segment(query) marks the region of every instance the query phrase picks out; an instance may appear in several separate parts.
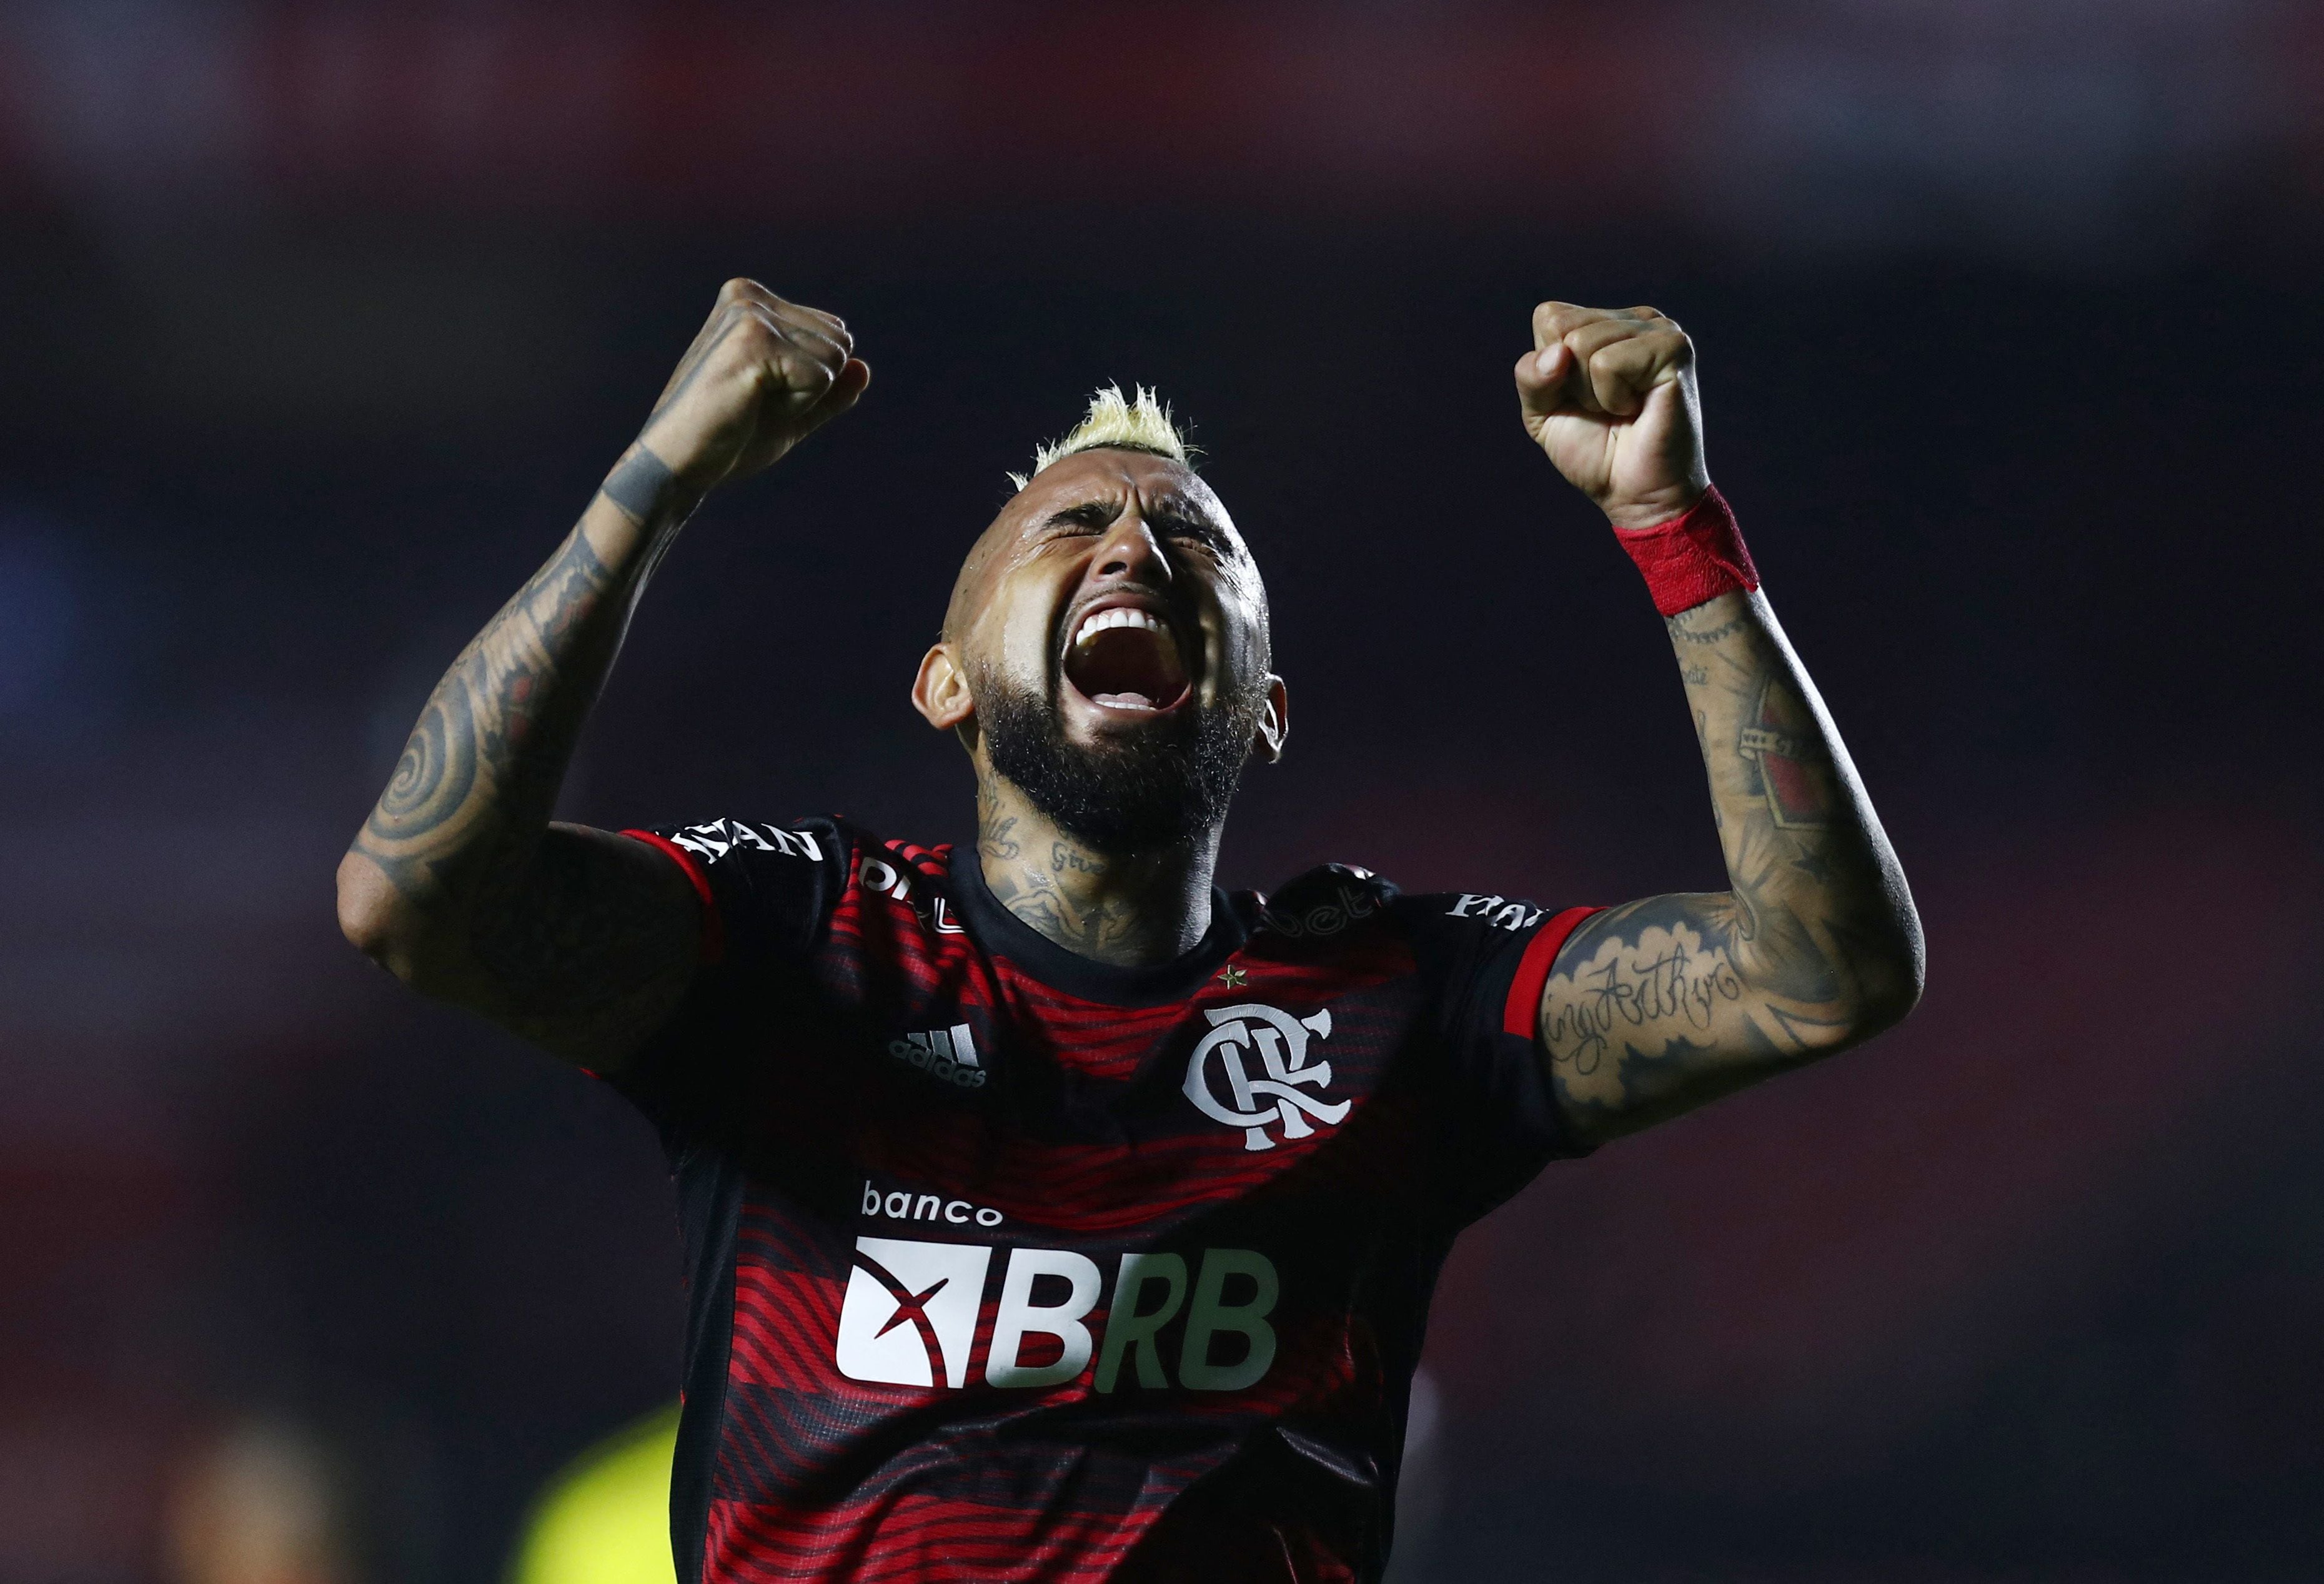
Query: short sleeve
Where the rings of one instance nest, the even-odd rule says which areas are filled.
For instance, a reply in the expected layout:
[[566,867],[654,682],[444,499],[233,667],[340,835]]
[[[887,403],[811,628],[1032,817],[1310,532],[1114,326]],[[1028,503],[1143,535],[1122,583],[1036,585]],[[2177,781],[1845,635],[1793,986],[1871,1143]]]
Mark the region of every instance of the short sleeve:
[[1472,1220],[1518,1190],[1549,1161],[1588,1153],[1589,1147],[1574,1138],[1557,1107],[1538,1042],[1538,1010],[1552,963],[1575,928],[1598,909],[1576,906],[1554,911],[1524,900],[1487,894],[1424,894],[1399,896],[1394,903],[1431,995],[1454,1116],[1461,1119],[1458,1136],[1459,1220]]
[[762,1076],[742,1058],[750,1048],[745,1024],[781,1015],[786,1003],[805,1010],[806,965],[833,905],[844,891],[850,850],[847,836],[832,820],[812,820],[784,827],[725,818],[682,827],[626,829],[620,834],[657,849],[683,872],[703,906],[702,966],[687,1002],[665,1029],[609,1080],[659,1125],[672,1153],[702,1135],[718,1116],[733,1115],[746,1088]]
[[846,864],[846,839],[830,820],[807,820],[787,828],[733,820],[720,820],[679,828],[623,830],[622,834],[658,848],[684,872],[704,905],[703,953],[706,964],[804,953],[812,943]]

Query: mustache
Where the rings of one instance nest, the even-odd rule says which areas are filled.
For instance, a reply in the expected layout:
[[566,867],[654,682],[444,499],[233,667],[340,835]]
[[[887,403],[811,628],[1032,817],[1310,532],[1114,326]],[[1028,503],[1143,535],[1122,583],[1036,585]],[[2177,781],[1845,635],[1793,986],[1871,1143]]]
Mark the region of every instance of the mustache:
[[1020,790],[1036,809],[1062,830],[1099,851],[1128,852],[1176,844],[1222,820],[1250,755],[1265,696],[1255,689],[1093,745],[1079,745],[1067,739],[1056,702],[983,665],[971,667],[971,689],[991,767]]

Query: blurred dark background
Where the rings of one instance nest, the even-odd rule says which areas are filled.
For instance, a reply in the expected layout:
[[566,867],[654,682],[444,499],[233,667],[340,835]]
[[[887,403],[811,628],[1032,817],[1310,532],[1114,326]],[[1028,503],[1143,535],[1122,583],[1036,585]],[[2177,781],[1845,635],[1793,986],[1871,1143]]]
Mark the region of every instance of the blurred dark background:
[[1268,575],[1298,726],[1287,763],[1246,786],[1224,878],[1252,885],[1337,857],[1420,887],[1523,892],[1554,904],[1720,884],[1714,838],[1669,653],[1635,573],[1517,430],[1508,381],[1536,300],[1661,306],[1697,337],[1712,464],[1889,824],[1930,931],[1931,991],[1916,1020],[1872,1048],[1550,1173],[1465,1240],[1437,1305],[1398,1580],[2278,1580],[2324,1576],[2324,1077],[2319,1056],[2317,438],[2324,412],[2324,16],[2261,0],[1778,0],[1778,4],[687,6],[59,3],[0,10],[0,1581],[102,1584],[184,1579],[217,1469],[318,1468],[367,1534],[345,1578],[477,1584],[501,1577],[526,1503],[576,1450],[673,1393],[679,1319],[672,1202],[649,1130],[613,1095],[481,1026],[409,999],[337,939],[329,876],[438,672],[567,528],[730,273],[845,314],[877,378],[860,411],[699,518],[650,592],[569,788],[568,816],[614,824],[841,811],[924,841],[968,831],[965,769],[904,702],[958,557],[1030,454],[1104,379],[1153,383],[1179,407]]

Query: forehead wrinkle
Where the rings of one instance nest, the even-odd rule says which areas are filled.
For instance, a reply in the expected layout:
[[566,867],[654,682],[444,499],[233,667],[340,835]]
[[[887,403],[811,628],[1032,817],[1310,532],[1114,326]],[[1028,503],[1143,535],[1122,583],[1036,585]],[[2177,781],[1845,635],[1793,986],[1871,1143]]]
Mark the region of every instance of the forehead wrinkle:
[[[1111,504],[1118,519],[1131,496],[1142,494],[1137,480],[1118,472],[1093,477],[1068,493],[1065,501],[1046,511],[1027,511],[1012,529],[1006,526],[1023,493],[1010,500],[973,544],[956,577],[939,637],[945,641],[958,640],[981,607],[994,569],[1010,551],[1021,549],[1028,536],[1067,514],[1094,505]],[[1240,583],[1247,579],[1246,592],[1254,597],[1263,642],[1271,623],[1263,581],[1249,546],[1208,482],[1179,462],[1180,477],[1168,478],[1146,508],[1158,514],[1173,513],[1200,521],[1224,536],[1233,553],[1222,563],[1222,570]],[[1094,448],[1076,457],[1111,448]]]

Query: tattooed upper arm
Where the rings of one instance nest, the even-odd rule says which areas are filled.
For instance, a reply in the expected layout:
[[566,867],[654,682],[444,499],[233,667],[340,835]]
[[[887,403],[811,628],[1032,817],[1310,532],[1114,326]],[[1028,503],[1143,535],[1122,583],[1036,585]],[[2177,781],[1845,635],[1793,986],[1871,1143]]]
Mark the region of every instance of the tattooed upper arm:
[[1738,960],[1736,905],[1731,894],[1662,894],[1606,911],[1585,921],[1558,952],[1541,1004],[1540,1039],[1560,1107],[1578,1134],[1593,1142],[1628,1134],[1834,1049],[1851,1024],[1849,1015],[1810,985],[1795,982],[1785,995],[1747,975]]
[[[359,943],[408,984],[431,996],[475,1011],[562,1059],[604,1072],[618,1070],[680,1007],[698,967],[702,925],[699,903],[681,872],[660,854],[632,839],[579,826],[554,825],[524,860],[484,870],[458,917],[408,922]],[[378,862],[359,847],[342,867],[343,892],[350,866]],[[377,884],[392,888],[392,878],[383,872]]]
[[1667,619],[1692,713],[1731,890],[1654,896],[1589,918],[1561,949],[1542,997],[1540,1037],[1562,1109],[1585,1139],[1615,1137],[1868,1037],[1902,1017],[1920,994],[1919,926],[1904,880],[1831,719],[1761,594],[1728,593]]
[[476,1008],[542,1048],[599,1070],[616,1070],[678,1010],[698,967],[702,925],[699,901],[682,874],[668,858],[636,840],[583,827],[558,825],[550,829],[528,869],[511,878],[506,896],[481,894],[470,949],[490,1002]]

